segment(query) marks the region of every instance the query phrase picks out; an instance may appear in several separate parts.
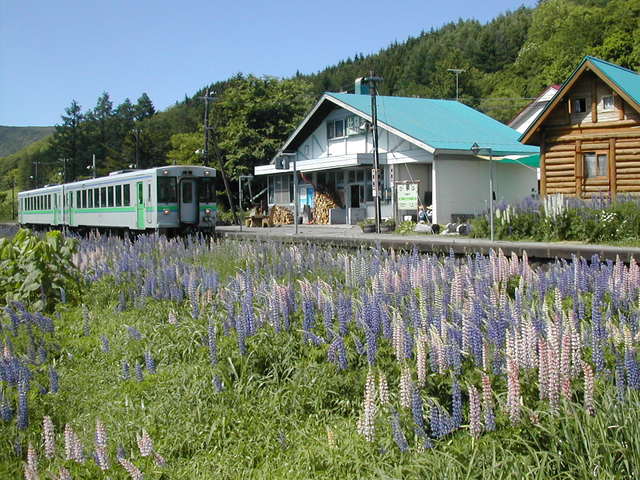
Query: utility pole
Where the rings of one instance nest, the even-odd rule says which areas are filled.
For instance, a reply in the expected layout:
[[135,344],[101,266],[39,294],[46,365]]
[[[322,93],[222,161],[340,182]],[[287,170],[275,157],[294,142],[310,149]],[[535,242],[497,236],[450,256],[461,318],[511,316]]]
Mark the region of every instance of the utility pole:
[[378,142],[377,109],[377,103],[376,99],[377,95],[377,91],[376,84],[384,79],[380,77],[375,77],[372,70],[369,77],[364,79],[369,83],[370,89],[372,117],[373,139],[373,146],[374,154],[372,178],[372,185],[374,197],[375,209],[375,217],[376,233],[380,233],[380,222],[381,218],[380,211],[380,185],[379,181],[380,177],[379,152]]
[[[139,161],[139,138],[142,131],[140,128],[135,128],[131,131],[134,135],[135,139],[135,167],[136,169],[140,168]],[[95,165],[94,163],[94,167],[95,169]]]
[[[215,128],[209,126],[208,110],[209,106],[209,101],[216,98],[210,94],[214,93],[208,90],[204,96],[198,98],[204,99],[205,104],[204,119],[204,138],[203,161],[205,166],[209,166],[209,132]],[[235,222],[239,224],[239,221],[232,198],[230,185],[224,169],[224,165],[218,148],[214,148],[218,161],[218,165],[223,181],[228,200]]]
[[15,177],[11,175],[11,181],[12,199],[11,203],[12,207],[12,220],[15,219]]
[[461,69],[451,68],[453,69],[448,69],[449,72],[455,73],[456,77],[456,101],[459,101],[459,75],[467,70]]

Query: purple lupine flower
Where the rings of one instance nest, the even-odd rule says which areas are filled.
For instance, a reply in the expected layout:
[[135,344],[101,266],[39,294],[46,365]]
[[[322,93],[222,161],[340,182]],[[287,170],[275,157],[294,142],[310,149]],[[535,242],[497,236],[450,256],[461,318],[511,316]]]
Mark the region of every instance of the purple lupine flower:
[[128,380],[130,377],[130,370],[129,363],[125,360],[123,360],[121,364],[122,373],[120,377],[124,380]]
[[341,370],[347,369],[347,363],[346,352],[343,338],[338,335],[336,335],[333,340],[328,349],[327,354],[328,361],[334,364]]
[[101,342],[101,351],[104,353],[108,353],[110,350],[110,343],[108,337],[104,336],[106,335],[102,335],[100,336]]
[[496,427],[495,421],[494,406],[492,386],[488,375],[482,373],[482,404],[484,423],[486,431],[494,431]]
[[423,410],[423,406],[422,399],[419,392],[416,388],[412,388],[412,401],[411,405],[413,418],[414,422],[420,429],[424,431],[425,426],[424,425]]
[[214,387],[214,392],[218,393],[222,392],[224,390],[224,386],[220,376],[216,374],[212,379],[212,383]]
[[621,403],[624,401],[626,392],[624,362],[623,364],[622,356],[617,352],[615,352],[616,361],[615,368],[615,380],[616,392],[617,400]]
[[142,339],[142,335],[140,331],[134,327],[132,326],[127,326],[127,330],[129,334],[130,338],[131,338],[138,341]]
[[436,438],[440,438],[446,434],[446,428],[442,425],[440,411],[439,406],[432,401],[430,403],[430,425],[431,433],[432,437]]
[[462,400],[460,384],[456,378],[453,378],[452,385],[452,418],[454,430],[460,427],[462,423]]
[[18,396],[17,419],[17,425],[20,430],[25,430],[28,426],[28,402],[27,398],[28,388],[28,384],[21,380],[18,384]]
[[138,382],[142,382],[144,379],[143,371],[142,369],[142,365],[137,361],[136,360],[135,367],[135,373],[136,379]]
[[141,435],[137,436],[137,444],[140,451],[141,456],[145,457],[151,455],[154,449],[153,447],[153,443],[148,433],[143,429]]
[[13,418],[14,411],[11,405],[4,395],[4,391],[0,389],[0,417],[3,421],[8,422]]
[[468,390],[469,394],[469,429],[471,436],[478,439],[482,432],[482,428],[480,406],[480,399],[478,391],[474,385],[470,385]]
[[392,432],[393,438],[400,451],[404,452],[408,450],[408,443],[400,425],[400,419],[398,413],[394,410],[391,411],[390,421]]
[[156,364],[151,352],[148,350],[144,352],[144,356],[145,364],[147,371],[151,374],[156,374]]
[[95,452],[95,457],[97,465],[104,471],[109,469],[109,462],[107,452],[107,434],[106,429],[103,423],[98,419],[96,419],[95,444],[96,449]]
[[210,320],[208,328],[208,341],[209,353],[211,365],[215,367],[218,361],[217,354],[217,350],[216,333],[215,324]]

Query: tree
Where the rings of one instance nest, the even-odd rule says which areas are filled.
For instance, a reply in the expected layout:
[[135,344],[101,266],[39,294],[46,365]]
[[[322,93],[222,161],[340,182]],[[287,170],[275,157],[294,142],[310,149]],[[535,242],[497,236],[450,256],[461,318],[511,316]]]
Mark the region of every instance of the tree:
[[65,109],[66,115],[62,115],[63,124],[55,126],[55,132],[52,139],[51,146],[55,158],[68,160],[64,181],[70,181],[76,178],[83,162],[86,158],[85,148],[86,142],[86,136],[82,127],[83,116],[81,112],[81,108],[77,101],[73,100],[70,106]]
[[136,104],[134,108],[135,114],[135,120],[140,121],[144,120],[153,116],[156,112],[152,102],[145,91],[138,99]]

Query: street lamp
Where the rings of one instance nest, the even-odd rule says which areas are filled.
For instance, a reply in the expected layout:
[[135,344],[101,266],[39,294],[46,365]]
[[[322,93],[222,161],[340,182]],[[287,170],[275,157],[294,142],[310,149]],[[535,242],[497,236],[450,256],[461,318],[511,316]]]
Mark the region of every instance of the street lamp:
[[487,150],[489,154],[490,170],[490,180],[489,185],[490,195],[489,199],[490,211],[490,238],[493,243],[494,239],[494,174],[492,148],[488,147],[486,148],[482,148],[476,143],[474,143],[471,148],[472,153],[477,156],[481,150]]

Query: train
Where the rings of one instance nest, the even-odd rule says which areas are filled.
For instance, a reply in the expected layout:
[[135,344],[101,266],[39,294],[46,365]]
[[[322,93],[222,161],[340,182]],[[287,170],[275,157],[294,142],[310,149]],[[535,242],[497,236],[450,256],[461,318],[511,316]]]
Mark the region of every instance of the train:
[[187,231],[215,232],[217,209],[215,184],[216,170],[210,167],[189,165],[174,165],[145,169],[120,170],[103,177],[81,180],[70,183],[51,185],[18,193],[18,221],[20,225],[31,228],[68,228],[74,230],[96,229],[110,231],[176,233]]

